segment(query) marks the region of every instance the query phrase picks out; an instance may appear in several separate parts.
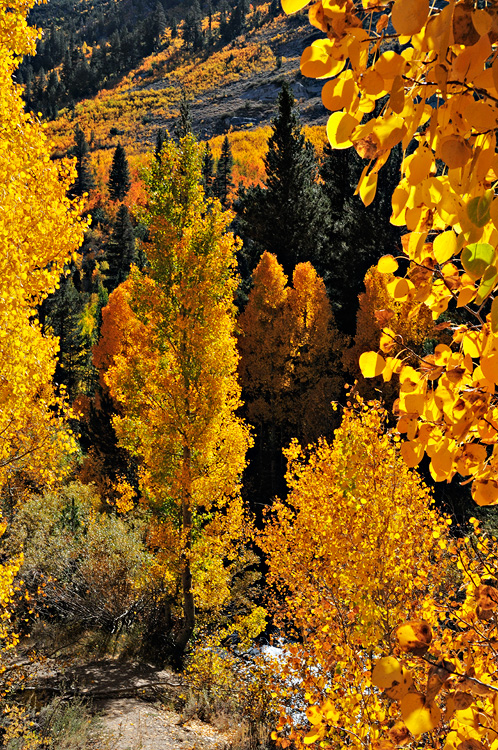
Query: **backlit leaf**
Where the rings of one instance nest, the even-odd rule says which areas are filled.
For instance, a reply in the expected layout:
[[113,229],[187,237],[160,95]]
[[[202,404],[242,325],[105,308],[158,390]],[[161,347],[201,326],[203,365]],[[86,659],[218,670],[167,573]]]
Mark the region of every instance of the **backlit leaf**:
[[398,263],[396,259],[391,255],[384,255],[379,259],[377,266],[377,270],[381,273],[394,273],[398,268]]
[[371,351],[369,352],[364,352],[359,359],[359,364],[363,377],[368,378],[380,376],[385,366],[385,361],[383,357],[375,352]]
[[427,651],[432,639],[432,630],[428,622],[424,620],[412,620],[404,623],[396,629],[396,636],[401,649],[406,652],[410,652],[419,655],[423,654]]
[[441,711],[435,703],[426,703],[424,696],[419,693],[408,693],[401,701],[400,706],[400,710],[402,718],[408,729],[415,738],[436,728],[441,720]]
[[395,0],[392,10],[392,22],[398,34],[409,36],[416,34],[420,31],[426,22],[429,14],[429,0]]
[[463,250],[461,257],[463,266],[466,272],[474,281],[479,279],[484,273],[487,267],[493,263],[495,259],[495,251],[492,245],[488,243],[474,243],[466,246]]

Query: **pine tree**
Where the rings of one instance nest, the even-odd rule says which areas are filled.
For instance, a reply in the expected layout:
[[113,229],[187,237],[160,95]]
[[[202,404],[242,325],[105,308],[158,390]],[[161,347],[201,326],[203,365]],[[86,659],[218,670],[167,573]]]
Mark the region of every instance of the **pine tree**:
[[156,135],[155,156],[156,159],[159,159],[161,151],[163,147],[165,140],[165,131],[161,128],[159,128]]
[[45,303],[45,330],[58,338],[60,350],[54,376],[54,380],[57,386],[64,385],[71,400],[79,394],[79,385],[84,373],[86,359],[86,355],[81,325],[81,318],[86,301],[86,295],[79,294],[74,286],[71,276],[61,278],[60,287]]
[[132,224],[127,206],[122,204],[118,210],[112,233],[105,249],[106,259],[109,266],[106,285],[107,291],[110,293],[128,277],[131,266],[135,258],[135,238]]
[[222,146],[220,158],[217,165],[216,177],[214,182],[213,191],[216,197],[218,197],[224,206],[228,205],[230,193],[233,187],[232,177],[233,161],[233,157],[229,141],[227,136],[225,136]]
[[123,200],[131,185],[128,163],[125,150],[119,141],[114,153],[108,184],[110,196],[112,200]]
[[181,96],[179,110],[179,119],[175,131],[175,138],[179,141],[186,136],[192,134],[192,125],[190,105],[186,95],[185,89],[182,86],[181,92]]
[[202,159],[202,183],[206,197],[211,197],[213,192],[214,172],[214,161],[211,149],[209,143],[206,143],[205,150]]
[[72,188],[73,194],[80,196],[94,188],[95,184],[90,165],[89,146],[84,132],[77,123],[75,130],[75,145],[72,151],[76,157],[76,164],[77,178]]
[[393,179],[399,168],[399,157],[395,150],[391,155],[388,163],[382,170],[383,179],[379,184],[376,198],[370,206],[366,207],[354,192],[364,166],[363,161],[353,149],[337,150],[326,144],[320,168],[323,194],[328,205],[327,241],[322,256],[323,265],[327,270],[326,277],[327,287],[339,328],[349,335],[354,334],[355,316],[358,305],[358,296],[364,289],[363,281],[367,271],[377,260],[380,246],[395,247],[399,240],[399,229],[390,224],[391,204],[388,196],[392,194]]
[[325,275],[321,255],[325,242],[327,223],[326,202],[317,181],[318,166],[313,147],[304,137],[294,97],[288,84],[284,83],[278,98],[278,110],[272,126],[272,134],[268,142],[268,149],[265,159],[266,175],[264,187],[249,188],[242,196],[237,208],[241,221],[241,234],[244,240],[249,239],[254,242],[253,256],[250,262],[253,269],[262,251],[267,249],[276,255],[286,274],[291,275],[297,262],[311,261],[321,275]]

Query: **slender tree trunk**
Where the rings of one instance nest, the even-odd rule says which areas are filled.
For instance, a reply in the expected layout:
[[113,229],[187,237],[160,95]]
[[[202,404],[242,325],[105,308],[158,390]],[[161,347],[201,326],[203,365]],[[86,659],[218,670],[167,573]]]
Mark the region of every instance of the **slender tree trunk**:
[[191,479],[190,463],[191,459],[189,447],[185,446],[183,450],[183,473],[184,471],[182,506],[182,533],[184,540],[182,554],[182,587],[184,618],[182,627],[176,640],[177,658],[180,660],[193,633],[195,625],[195,607],[192,586],[191,560],[192,538]]

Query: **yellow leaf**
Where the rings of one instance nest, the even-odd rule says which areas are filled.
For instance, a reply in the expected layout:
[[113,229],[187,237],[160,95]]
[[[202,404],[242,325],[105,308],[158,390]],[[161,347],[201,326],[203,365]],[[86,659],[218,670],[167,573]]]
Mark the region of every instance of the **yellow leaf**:
[[424,620],[412,620],[404,623],[396,629],[396,635],[401,649],[405,652],[410,652],[416,655],[423,655],[427,650],[432,640],[432,630],[429,623]]
[[433,250],[435,258],[439,264],[443,264],[456,254],[457,248],[457,238],[455,234],[451,229],[438,235],[433,242]]
[[381,273],[394,273],[398,268],[398,262],[391,254],[382,256],[378,262],[377,266],[377,270]]
[[396,278],[387,284],[387,289],[389,294],[396,300],[400,301],[405,300],[410,290],[410,286],[408,281],[404,278]]
[[345,112],[334,112],[329,118],[327,125],[327,134],[329,141],[333,148],[342,149],[349,148],[352,144],[350,137],[354,129],[358,124],[357,120],[349,114]]
[[486,10],[482,9],[475,9],[472,13],[472,22],[474,27],[480,36],[487,34],[490,30],[492,25],[492,18]]
[[468,143],[462,138],[455,135],[443,139],[440,145],[439,154],[440,157],[450,169],[457,168],[465,166],[471,157],[472,151]]
[[490,381],[494,383],[498,383],[498,352],[492,352],[492,353],[482,357],[480,361],[480,366],[485,377]]
[[370,378],[379,376],[382,372],[386,364],[384,358],[376,352],[371,351],[362,353],[359,359],[359,364],[363,377]]
[[282,10],[283,8],[284,13],[289,14],[295,13],[305,7],[309,2],[309,0],[281,0]]
[[399,661],[393,656],[381,657],[376,663],[372,672],[372,684],[382,690],[386,688],[392,687],[394,682],[400,682],[403,677],[403,667]]
[[498,335],[498,297],[495,297],[492,302],[491,308],[490,315],[491,330],[494,335]]
[[370,172],[370,173],[363,175],[358,186],[361,200],[366,207],[372,203],[375,197],[377,187],[378,173]]
[[413,468],[419,464],[424,455],[424,448],[422,444],[414,441],[406,441],[401,444],[401,454],[406,464],[409,468]]
[[434,730],[439,724],[441,717],[441,713],[436,704],[432,703],[426,704],[424,696],[419,693],[409,693],[401,700],[400,709],[402,719],[413,736],[417,737],[426,732]]
[[312,727],[304,737],[303,740],[306,745],[312,744],[321,738],[321,734],[318,727]]
[[335,79],[327,81],[322,89],[322,102],[324,106],[332,112],[344,109],[349,110],[350,106],[357,94],[357,88],[353,78],[353,74],[351,70],[347,70]]
[[498,483],[496,480],[488,479],[479,480],[474,481],[472,488],[472,495],[475,502],[480,506],[486,506],[498,504]]
[[429,14],[429,0],[395,0],[392,10],[391,20],[397,33],[407,36],[411,36],[418,33],[422,28],[426,22]]
[[332,46],[328,39],[318,39],[313,42],[311,46],[307,47],[302,54],[300,63],[300,67],[302,75],[313,78],[322,78],[334,76],[341,72],[345,65],[345,60],[336,60],[331,56]]

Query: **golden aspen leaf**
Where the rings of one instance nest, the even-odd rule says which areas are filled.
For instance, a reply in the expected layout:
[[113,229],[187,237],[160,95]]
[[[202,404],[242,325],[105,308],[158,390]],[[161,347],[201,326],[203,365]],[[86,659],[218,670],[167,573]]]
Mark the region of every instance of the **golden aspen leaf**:
[[475,699],[471,694],[458,690],[453,694],[454,706],[454,710],[465,710],[474,703]]
[[496,228],[498,229],[498,198],[495,198],[492,202],[490,206],[490,216],[491,220]]
[[415,738],[436,728],[441,720],[441,712],[435,703],[426,703],[424,696],[419,693],[409,693],[401,700],[400,707],[400,712],[403,720],[408,729]]
[[490,320],[491,330],[494,335],[498,335],[498,297],[495,297],[492,302],[491,307],[490,316]]
[[372,684],[382,690],[383,690],[392,686],[394,682],[400,682],[403,677],[403,667],[399,661],[393,656],[379,658],[375,665],[372,674]]
[[471,157],[472,153],[472,150],[468,143],[462,138],[456,135],[454,136],[449,136],[442,141],[440,147],[440,157],[450,169],[457,168],[465,166]]
[[348,110],[357,92],[357,88],[351,70],[348,70],[336,78],[326,82],[322,89],[322,102],[326,108],[332,111],[337,111],[343,109]]
[[432,455],[431,464],[435,474],[438,476],[447,476],[452,470],[453,459],[452,454],[447,447],[443,446]]
[[485,378],[494,383],[498,383],[498,352],[494,352],[492,353],[481,357],[480,364],[483,373]]
[[397,722],[389,729],[388,734],[393,743],[397,746],[403,746],[410,743],[411,739],[409,731],[405,725],[401,722]]
[[340,149],[348,148],[352,146],[350,137],[354,129],[358,124],[357,120],[349,114],[345,112],[334,112],[329,118],[327,124],[327,134],[329,141],[333,148]]
[[443,264],[455,255],[457,251],[457,237],[451,229],[440,234],[434,239],[433,246],[433,250],[436,260],[439,264]]
[[360,82],[360,84],[364,92],[369,96],[379,96],[385,93],[386,91],[384,80],[382,76],[377,71],[372,68],[368,68],[362,76]]
[[457,307],[463,307],[469,304],[474,298],[477,292],[477,290],[473,287],[468,286],[464,286],[460,291],[458,295],[457,302]]
[[369,352],[364,352],[359,359],[359,364],[363,377],[370,378],[379,376],[382,372],[386,364],[384,358],[376,352],[371,351]]
[[362,176],[359,185],[359,194],[363,204],[367,207],[372,203],[375,197],[378,179],[378,172],[371,172]]
[[288,14],[292,14],[297,12],[308,5],[309,0],[281,0],[281,5],[284,13]]
[[387,27],[389,22],[389,16],[386,14],[382,14],[377,22],[376,26],[376,30],[378,34],[379,33]]
[[461,0],[455,4],[453,15],[453,29],[454,43],[468,46],[472,46],[479,41],[480,35],[476,30],[472,21],[472,6],[467,5],[466,0]]
[[476,479],[472,486],[472,496],[477,505],[482,506],[488,506],[498,504],[498,483],[496,480],[488,479]]
[[323,719],[321,711],[315,706],[309,706],[306,711],[306,715],[309,722],[313,725],[319,725]]
[[472,11],[472,22],[474,27],[479,35],[482,36],[486,34],[490,31],[492,24],[492,19],[490,15],[486,10],[482,9],[476,9]]
[[494,289],[496,285],[498,277],[498,269],[494,266],[488,266],[485,271],[482,278],[475,298],[476,304],[481,305],[484,300],[489,296]]
[[464,112],[465,118],[471,127],[472,127],[478,132],[482,133],[496,128],[498,111],[486,102],[480,100],[478,101],[472,101],[466,104]]
[[335,76],[342,71],[345,66],[345,60],[338,60],[333,58],[330,54],[332,47],[328,39],[320,39],[314,41],[311,45],[304,50],[301,56],[300,67],[302,75],[313,78],[323,78]]
[[494,190],[489,190],[483,195],[474,197],[467,205],[467,214],[473,224],[479,227],[483,227],[490,219],[490,208],[493,197]]
[[412,620],[404,623],[396,629],[396,636],[401,649],[405,652],[410,652],[416,655],[424,655],[426,652],[432,640],[432,630],[430,624],[424,620]]
[[397,75],[394,79],[391,90],[390,94],[389,105],[394,113],[400,114],[403,110],[405,102],[404,87],[404,81],[401,75]]
[[321,739],[321,733],[318,727],[313,726],[303,738],[304,744],[308,745],[312,744]]
[[397,33],[402,35],[409,36],[416,34],[422,29],[426,22],[429,14],[429,0],[395,0],[392,10],[391,19],[394,27]]
[[463,249],[461,257],[463,267],[468,276],[474,281],[478,280],[484,273],[487,267],[493,263],[495,259],[495,249],[488,243],[472,243]]
[[410,286],[408,281],[404,278],[396,278],[387,284],[387,288],[388,292],[393,299],[400,301],[405,300],[410,290]]
[[381,274],[390,273],[394,273],[398,268],[398,263],[396,259],[391,255],[384,255],[379,260],[377,265],[377,269]]
[[406,66],[406,60],[400,55],[392,50],[388,50],[381,55],[380,56],[375,64],[374,71],[380,75],[383,79],[392,80],[397,76],[401,74]]
[[410,468],[416,467],[421,461],[424,455],[424,449],[423,445],[415,441],[404,441],[401,445],[400,449],[402,457],[406,465]]
[[423,147],[419,147],[406,161],[406,176],[410,185],[417,185],[429,176],[430,170],[434,162],[434,157],[433,153],[429,148]]
[[457,746],[457,750],[486,750],[486,746],[478,740],[472,738],[468,738],[463,741]]

